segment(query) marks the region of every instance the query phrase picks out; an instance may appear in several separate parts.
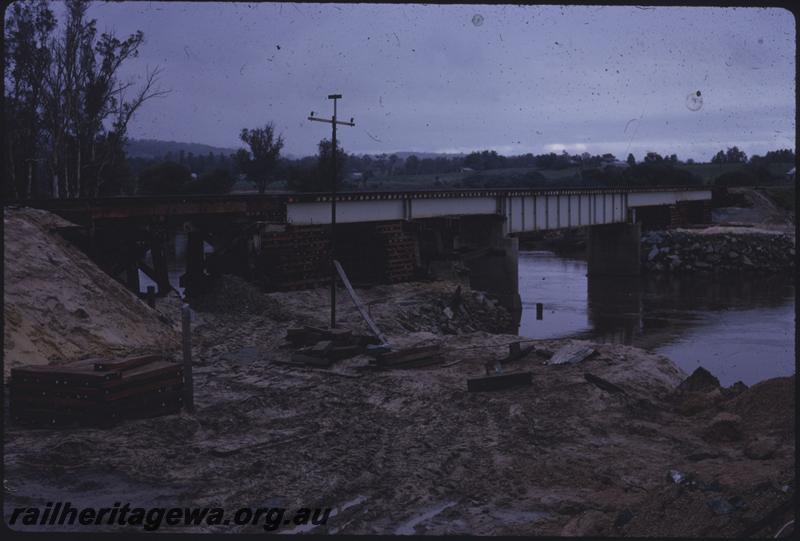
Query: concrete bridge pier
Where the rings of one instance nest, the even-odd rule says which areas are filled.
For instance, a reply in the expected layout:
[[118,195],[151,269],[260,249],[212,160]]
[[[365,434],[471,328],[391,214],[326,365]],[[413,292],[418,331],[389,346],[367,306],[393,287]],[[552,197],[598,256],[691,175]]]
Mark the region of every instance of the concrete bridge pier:
[[640,251],[641,223],[615,223],[588,227],[587,237],[587,259],[589,276],[635,276],[640,274]]
[[482,218],[462,219],[457,240],[458,244],[468,246],[475,249],[485,249],[484,253],[476,257],[472,257],[464,261],[470,272],[469,277],[470,287],[475,290],[484,291],[497,297],[501,305],[510,311],[518,322],[520,318],[522,307],[519,293],[518,270],[519,238],[504,236],[503,219],[492,218]]
[[465,262],[470,271],[469,280],[472,289],[486,292],[497,297],[501,305],[510,311],[518,320],[522,308],[518,285],[518,238],[514,237],[497,238],[495,246],[485,255]]

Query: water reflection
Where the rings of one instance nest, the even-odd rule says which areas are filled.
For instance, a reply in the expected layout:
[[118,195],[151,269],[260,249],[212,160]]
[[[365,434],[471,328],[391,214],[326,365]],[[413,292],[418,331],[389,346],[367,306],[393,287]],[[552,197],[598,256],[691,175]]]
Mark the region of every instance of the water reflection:
[[[647,275],[634,280],[603,277],[586,278],[586,261],[539,251],[520,253],[519,274],[523,311],[520,324],[520,334],[536,338],[572,337],[634,345],[668,355],[688,373],[701,364],[713,372],[726,385],[740,379],[749,385],[769,377],[794,374],[794,286],[791,276],[661,276]],[[545,306],[543,322],[535,319],[535,302],[543,302]]]

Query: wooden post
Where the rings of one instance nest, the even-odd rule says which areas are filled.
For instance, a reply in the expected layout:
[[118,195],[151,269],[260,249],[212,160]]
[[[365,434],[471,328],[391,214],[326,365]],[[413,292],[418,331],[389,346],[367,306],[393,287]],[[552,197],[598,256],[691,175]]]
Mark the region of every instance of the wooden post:
[[155,308],[155,287],[153,286],[147,286],[147,292],[146,297],[147,303],[151,308]]
[[543,304],[541,303],[536,303],[536,319],[538,320],[542,320],[543,318]]
[[154,271],[156,275],[155,277],[158,287],[158,294],[163,297],[170,291],[171,287],[169,280],[166,254],[165,253],[165,244],[164,239],[155,235],[151,242],[151,251]]
[[199,290],[203,277],[204,263],[203,240],[203,234],[198,231],[190,231],[187,235],[186,268],[185,281],[184,286],[187,290],[187,294],[191,295]]
[[127,265],[126,270],[126,284],[128,288],[132,291],[138,296],[140,292],[140,285],[138,272],[139,272],[137,263],[133,255],[129,255],[130,259]]
[[188,304],[183,304],[182,309],[182,324],[183,346],[183,363],[184,385],[184,402],[187,412],[194,413],[193,385],[193,381],[191,355],[191,312]]

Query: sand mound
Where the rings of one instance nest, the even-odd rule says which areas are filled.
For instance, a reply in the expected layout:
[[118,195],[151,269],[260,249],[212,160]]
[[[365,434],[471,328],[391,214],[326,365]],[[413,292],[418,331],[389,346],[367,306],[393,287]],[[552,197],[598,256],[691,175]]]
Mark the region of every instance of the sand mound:
[[775,432],[781,434],[793,434],[795,419],[795,400],[794,391],[795,379],[791,377],[775,378],[758,383],[742,393],[728,403],[728,410],[742,417],[744,428],[752,431]]
[[48,212],[30,209],[4,209],[4,377],[8,377],[11,368],[16,366],[66,361],[94,356],[141,351],[168,351],[180,346],[179,337],[167,320],[98,268],[85,254],[55,233],[52,229],[72,224]]

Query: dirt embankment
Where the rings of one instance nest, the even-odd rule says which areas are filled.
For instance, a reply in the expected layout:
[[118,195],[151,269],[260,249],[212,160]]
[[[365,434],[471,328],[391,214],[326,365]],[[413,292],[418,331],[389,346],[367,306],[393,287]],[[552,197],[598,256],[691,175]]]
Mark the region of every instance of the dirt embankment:
[[[358,291],[393,346],[441,343],[441,363],[426,368],[370,371],[366,355],[337,362],[331,370],[283,366],[293,352],[282,338],[289,327],[327,324],[328,289],[266,294],[233,278],[198,304],[192,331],[196,412],[123,423],[111,429],[31,430],[5,425],[6,514],[13,507],[68,499],[75,505],[110,506],[115,500],[150,506],[218,506],[231,511],[241,507],[332,507],[337,513],[311,533],[404,534],[683,536],[733,537],[748,532],[769,537],[794,516],[783,507],[794,495],[794,378],[776,378],[751,387],[721,388],[712,375],[699,372],[688,378],[668,358],[628,346],[581,343],[596,352],[577,364],[547,364],[568,340],[530,341],[536,347],[504,370],[532,372],[532,385],[488,393],[467,393],[466,379],[483,375],[487,361],[504,357],[518,336],[471,329],[503,317],[504,310],[462,285],[463,311],[450,305],[457,285],[445,282],[400,284]],[[338,311],[340,325],[365,333],[368,329],[341,290]],[[161,529],[175,531],[264,532],[258,525]],[[71,288],[74,275],[56,277],[46,287]],[[130,334],[142,322],[118,323]]]
[[30,209],[4,209],[4,379],[13,366],[68,361],[82,358],[141,350],[158,351],[170,350],[180,345],[179,338],[169,321],[161,314],[151,309],[123,286],[107,276],[78,249],[62,238],[54,229],[73,225],[51,213]]
[[791,186],[779,185],[756,189],[740,187],[727,188],[728,196],[723,204],[734,203],[724,207],[715,208],[712,212],[713,221],[721,225],[730,224],[748,224],[768,229],[781,230],[786,232],[794,230],[795,212],[789,209],[786,200],[794,198]]

